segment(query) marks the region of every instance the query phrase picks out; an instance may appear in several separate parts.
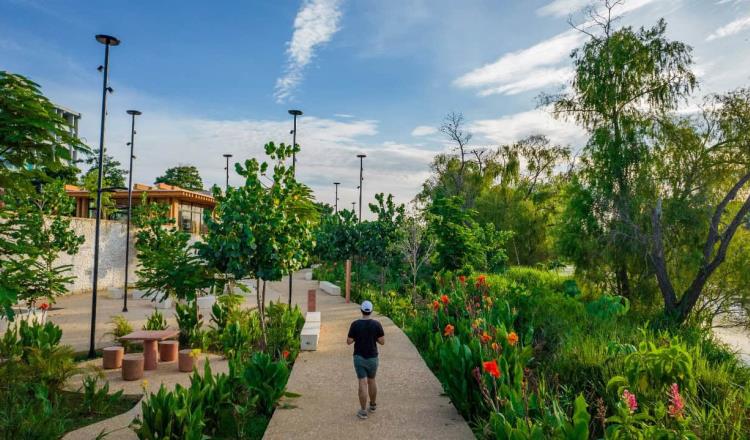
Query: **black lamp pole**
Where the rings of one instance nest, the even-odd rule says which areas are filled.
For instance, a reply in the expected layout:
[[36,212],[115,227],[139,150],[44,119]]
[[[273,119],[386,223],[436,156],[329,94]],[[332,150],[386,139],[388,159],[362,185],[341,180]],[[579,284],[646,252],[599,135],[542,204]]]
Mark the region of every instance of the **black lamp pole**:
[[360,160],[360,169],[359,188],[358,186],[359,192],[359,214],[358,221],[361,222],[362,216],[362,194],[363,172],[363,159],[367,156],[364,154],[358,154],[357,156]]
[[109,52],[110,46],[116,46],[120,44],[120,40],[114,37],[100,34],[95,37],[98,42],[105,45],[105,55],[103,71],[102,105],[101,114],[100,137],[99,143],[98,168],[95,232],[94,245],[94,257],[91,314],[89,358],[95,357],[95,335],[98,280],[99,240],[100,235],[101,203],[103,172],[103,159],[105,128],[107,93],[111,90],[108,85],[108,74]]
[[339,212],[338,211],[338,199],[339,201],[338,194],[338,188],[340,184],[340,182],[334,182],[335,188],[335,213]]
[[[292,132],[293,136],[293,148],[297,145],[296,141],[297,127],[297,117],[302,115],[304,113],[300,110],[293,109],[288,111],[289,114],[293,115],[293,128]],[[292,297],[293,283],[293,275],[290,270],[289,279],[288,304],[291,308]],[[296,153],[293,149],[292,168],[292,172],[296,177]]]
[[222,156],[226,158],[226,168],[225,166],[226,174],[226,179],[225,194],[228,190],[229,182],[229,159],[234,156],[231,154],[225,154]]
[[142,114],[137,110],[127,110],[127,114],[131,115],[131,129],[130,154],[128,193],[128,205],[126,227],[126,242],[125,265],[123,304],[123,312],[128,312],[127,304],[128,290],[129,248],[130,229],[132,206],[132,179],[133,169],[134,149],[135,117]]
[[356,201],[351,202],[352,204],[352,212],[355,213],[356,211]]

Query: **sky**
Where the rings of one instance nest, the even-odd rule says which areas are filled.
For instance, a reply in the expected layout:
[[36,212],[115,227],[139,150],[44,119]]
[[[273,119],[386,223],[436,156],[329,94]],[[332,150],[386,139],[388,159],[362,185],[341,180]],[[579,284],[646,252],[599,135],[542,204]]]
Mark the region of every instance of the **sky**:
[[[409,203],[429,175],[429,165],[435,154],[450,150],[450,143],[437,130],[448,111],[463,112],[476,146],[498,146],[532,134],[546,134],[555,142],[577,148],[585,143],[585,133],[573,124],[553,119],[538,103],[539,94],[563,91],[571,76],[571,51],[585,42],[585,35],[571,28],[569,22],[582,23],[589,0],[307,0],[209,2],[192,0],[107,2],[48,0],[0,0],[0,69],[30,77],[53,102],[81,113],[80,134],[91,147],[98,147],[102,78],[96,68],[103,63],[104,47],[95,41],[94,34],[111,34],[123,42],[110,53],[110,82],[115,92],[109,96],[105,143],[107,152],[127,165],[130,122],[126,109],[143,111],[136,121],[134,181],[149,184],[167,168],[179,165],[197,165],[207,187],[225,182],[223,153],[233,154],[233,162],[261,156],[266,141],[291,143],[291,108],[305,112],[298,120],[297,141],[302,149],[297,159],[297,174],[321,202],[334,204],[334,181],[341,182],[339,208],[349,208],[357,198],[360,153],[364,153],[364,201],[372,201],[375,192],[393,193],[399,202]],[[651,26],[662,16],[668,22],[668,37],[691,45],[700,87],[691,106],[707,95],[750,85],[750,0],[626,0],[616,10],[620,25]],[[232,172],[229,184],[241,184],[241,178]]]

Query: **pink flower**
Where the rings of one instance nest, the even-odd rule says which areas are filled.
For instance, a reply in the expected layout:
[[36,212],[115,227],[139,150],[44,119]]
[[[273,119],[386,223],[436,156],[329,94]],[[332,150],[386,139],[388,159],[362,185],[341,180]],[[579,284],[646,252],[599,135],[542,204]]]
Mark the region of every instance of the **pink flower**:
[[668,394],[669,395],[670,403],[668,410],[669,415],[674,418],[681,418],[683,415],[684,403],[680,394],[679,390],[679,386],[675,383],[673,383]]
[[635,394],[631,393],[626,388],[623,393],[622,399],[627,405],[631,414],[635,412],[638,408],[638,405],[637,400]]

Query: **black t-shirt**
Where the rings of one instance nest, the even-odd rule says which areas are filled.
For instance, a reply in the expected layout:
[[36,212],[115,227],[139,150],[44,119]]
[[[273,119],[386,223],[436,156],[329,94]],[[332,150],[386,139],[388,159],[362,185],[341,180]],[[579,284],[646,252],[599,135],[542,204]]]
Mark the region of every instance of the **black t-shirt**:
[[348,338],[354,339],[354,355],[358,355],[364,358],[371,358],[379,356],[376,344],[377,339],[384,336],[383,328],[379,321],[372,319],[360,319],[352,322],[348,334]]

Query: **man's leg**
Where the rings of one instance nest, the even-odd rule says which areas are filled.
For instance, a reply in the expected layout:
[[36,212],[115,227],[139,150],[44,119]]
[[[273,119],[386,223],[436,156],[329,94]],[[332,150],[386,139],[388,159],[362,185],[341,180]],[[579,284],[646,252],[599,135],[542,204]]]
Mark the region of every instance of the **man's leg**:
[[361,410],[365,410],[367,404],[368,392],[368,378],[358,379],[359,383],[359,388],[358,392],[360,404],[361,406]]
[[368,391],[370,402],[370,407],[374,409],[376,405],[377,391],[377,387],[376,380],[373,376],[372,378],[368,378],[367,383],[368,387]]

